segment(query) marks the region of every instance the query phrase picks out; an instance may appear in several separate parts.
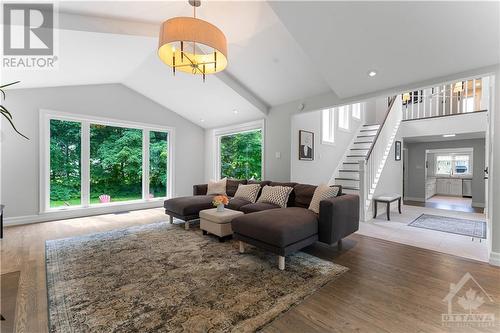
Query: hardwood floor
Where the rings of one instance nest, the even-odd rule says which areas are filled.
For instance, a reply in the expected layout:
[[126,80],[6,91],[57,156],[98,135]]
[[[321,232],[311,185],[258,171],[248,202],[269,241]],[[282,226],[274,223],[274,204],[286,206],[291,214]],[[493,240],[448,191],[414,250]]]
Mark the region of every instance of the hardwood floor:
[[476,213],[484,213],[484,208],[477,207],[473,207],[470,205],[458,204],[454,202],[452,198],[447,202],[444,200],[434,202],[430,201],[423,202],[407,200],[404,200],[404,204],[407,205],[432,208],[447,210],[456,211]]
[[[441,314],[448,310],[443,300],[450,288],[450,283],[457,283],[465,273],[470,272],[493,299],[493,304],[484,297],[485,304],[480,307],[481,313],[493,313],[497,319],[496,324],[500,326],[500,268],[471,260],[355,234],[344,241],[343,250],[339,252],[335,248],[317,244],[304,251],[345,266],[351,269],[336,280],[329,283],[265,328],[265,332],[441,332],[498,332],[498,327],[448,329],[441,326]],[[47,305],[45,275],[44,242],[48,239],[62,238],[166,220],[162,209],[151,209],[127,214],[99,216],[6,228],[4,238],[1,242],[1,274],[20,271],[19,293],[17,305],[16,332],[47,333]]]

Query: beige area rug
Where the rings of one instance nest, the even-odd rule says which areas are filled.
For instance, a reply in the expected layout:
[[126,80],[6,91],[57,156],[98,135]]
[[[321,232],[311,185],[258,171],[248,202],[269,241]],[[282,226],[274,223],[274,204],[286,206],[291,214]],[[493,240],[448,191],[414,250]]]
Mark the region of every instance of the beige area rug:
[[252,247],[244,254],[238,254],[236,242],[220,243],[212,237],[202,235],[199,229],[186,231],[181,227],[163,222],[80,237],[46,241],[46,262],[49,311],[49,328],[52,332],[252,332],[262,327],[325,284],[345,272],[347,268],[300,252],[287,258],[287,268],[285,272],[277,269],[277,257]]

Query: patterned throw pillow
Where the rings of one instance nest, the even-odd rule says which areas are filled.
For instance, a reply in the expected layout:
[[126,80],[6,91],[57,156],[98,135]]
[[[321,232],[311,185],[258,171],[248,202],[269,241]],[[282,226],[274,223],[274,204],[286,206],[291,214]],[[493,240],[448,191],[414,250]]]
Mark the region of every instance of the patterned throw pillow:
[[216,194],[221,195],[226,195],[226,188],[227,178],[224,178],[218,181],[213,181],[211,180],[208,182],[207,195],[212,195]]
[[269,186],[267,185],[263,187],[262,192],[257,202],[269,203],[278,205],[283,208],[285,208],[290,194],[293,190],[293,187],[277,186]]
[[245,185],[240,184],[237,189],[236,194],[235,192],[234,198],[242,198],[247,200],[253,203],[255,203],[256,200],[261,187],[260,186],[259,184],[255,184]]
[[335,197],[338,195],[339,187],[337,186],[329,186],[326,184],[320,184],[315,190],[308,209],[309,209],[318,214],[319,214],[320,202],[327,199]]

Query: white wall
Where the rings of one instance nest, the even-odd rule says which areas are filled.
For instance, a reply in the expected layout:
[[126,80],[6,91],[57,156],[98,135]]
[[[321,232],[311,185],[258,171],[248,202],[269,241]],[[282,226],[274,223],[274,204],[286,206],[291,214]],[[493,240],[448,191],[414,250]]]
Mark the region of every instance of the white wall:
[[16,135],[5,121],[0,129],[1,137],[1,184],[2,200],[6,207],[6,217],[28,217],[32,219],[39,214],[39,109],[46,109],[150,124],[158,126],[169,126],[175,128],[174,167],[173,183],[174,187],[174,196],[192,194],[192,184],[201,182],[203,178],[204,154],[204,130],[198,126],[121,84],[111,84],[49,88],[9,90],[7,94],[6,105],[13,113],[16,126],[31,139],[28,141]]
[[405,121],[402,122],[401,127],[405,137],[412,137],[438,135],[452,133],[456,134],[478,132],[485,132],[488,127],[488,112],[480,112],[478,113],[463,114],[458,116],[436,118]]
[[489,210],[491,241],[490,263],[500,266],[500,66],[498,66],[496,71],[491,102],[491,115],[490,140],[491,144],[489,170]]
[[[321,111],[315,111],[301,114],[293,115],[291,121],[291,181],[301,183],[307,183],[316,185],[329,182],[336,168],[341,161],[344,154],[357,132],[359,128],[363,123],[362,119],[360,120],[351,117],[350,127],[351,131],[346,131],[338,129],[338,113],[335,112],[335,144],[321,144]],[[298,159],[299,136],[299,130],[304,130],[314,132],[314,144],[315,148],[313,161],[302,161]]]

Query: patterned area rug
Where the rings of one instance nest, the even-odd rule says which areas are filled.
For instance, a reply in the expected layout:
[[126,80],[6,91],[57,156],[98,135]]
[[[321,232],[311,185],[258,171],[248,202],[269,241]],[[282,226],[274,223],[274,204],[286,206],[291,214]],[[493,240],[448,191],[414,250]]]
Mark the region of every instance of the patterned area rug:
[[451,217],[423,214],[409,224],[409,226],[445,232],[450,233],[463,235],[471,237],[486,239],[486,221],[480,221],[464,219],[460,219]]
[[80,237],[46,241],[46,262],[50,328],[51,332],[225,332],[233,331],[252,332],[262,327],[325,284],[349,269],[301,252],[287,258],[286,271],[277,270],[277,257],[249,246],[245,254],[238,254],[237,242],[220,243],[212,237],[202,236],[199,229],[186,231],[177,226],[163,222]]

